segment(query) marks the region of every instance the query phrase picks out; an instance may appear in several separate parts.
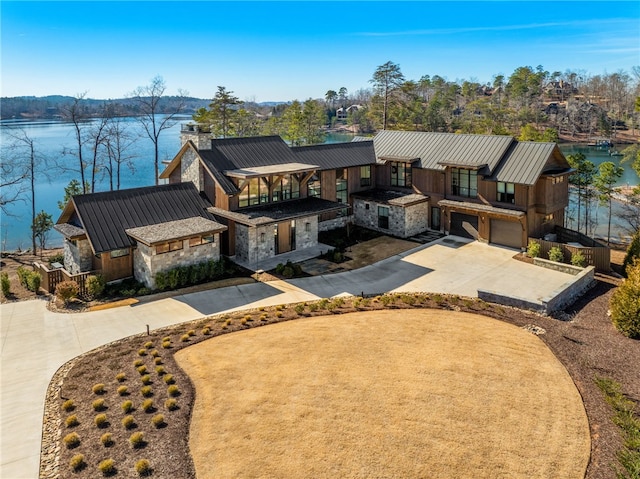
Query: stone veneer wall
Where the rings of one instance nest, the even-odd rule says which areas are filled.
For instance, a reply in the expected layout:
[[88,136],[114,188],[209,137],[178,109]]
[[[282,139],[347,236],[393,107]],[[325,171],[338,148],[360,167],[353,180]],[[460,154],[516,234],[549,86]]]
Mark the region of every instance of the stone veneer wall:
[[69,240],[65,240],[64,245],[64,267],[69,273],[74,274],[91,271],[93,267],[93,252],[89,242],[86,238],[82,240],[77,240],[77,245],[75,245]]
[[[245,225],[236,224],[236,259],[241,263],[258,267],[260,261],[277,256],[275,255],[275,236],[276,224],[256,227],[249,227]],[[318,223],[317,216],[311,216],[296,219],[296,250],[306,249],[317,245],[318,229]],[[309,232],[306,226],[307,222],[309,225]]]
[[220,250],[219,233],[214,236],[214,242],[206,244],[189,247],[189,239],[183,241],[183,249],[160,254],[156,254],[155,247],[139,243],[133,251],[133,261],[134,277],[151,289],[155,289],[155,273],[172,269],[179,266],[186,266],[212,260],[220,260]]
[[204,191],[204,179],[200,172],[201,168],[200,163],[193,149],[188,149],[182,157],[181,166],[181,181],[184,182],[191,181],[199,191]]
[[[427,201],[404,207],[387,204],[378,203],[356,198],[353,206],[354,210],[355,224],[373,230],[404,238],[413,236],[422,232],[428,229],[428,212],[429,206]],[[389,207],[389,228],[385,229],[378,226],[378,206]],[[368,203],[369,209],[365,208]]]
[[318,223],[318,231],[328,231],[339,228],[344,227],[349,223],[353,223],[354,219],[354,215],[349,215],[345,216],[336,217],[335,219],[323,221]]

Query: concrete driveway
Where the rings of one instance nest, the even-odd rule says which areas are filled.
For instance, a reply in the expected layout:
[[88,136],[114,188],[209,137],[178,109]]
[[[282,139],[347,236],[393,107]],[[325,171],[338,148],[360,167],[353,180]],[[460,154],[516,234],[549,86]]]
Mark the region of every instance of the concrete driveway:
[[250,284],[177,296],[156,301],[88,313],[62,314],[48,311],[44,300],[0,304],[0,346],[1,350],[0,405],[1,456],[0,477],[4,479],[37,478],[38,473],[44,399],[50,379],[57,369],[69,360],[85,352],[120,338],[154,329],[228,311],[318,299],[343,293],[360,294],[376,294],[391,291],[425,291],[477,296],[477,288],[510,294],[535,301],[558,289],[574,277],[569,275],[523,263],[512,259],[516,251],[449,236],[364,268],[342,273],[284,281]]

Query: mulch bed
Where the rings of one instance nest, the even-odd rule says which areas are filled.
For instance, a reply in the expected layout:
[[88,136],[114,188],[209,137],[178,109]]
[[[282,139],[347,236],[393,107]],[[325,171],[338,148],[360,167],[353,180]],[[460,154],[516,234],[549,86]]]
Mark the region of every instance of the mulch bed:
[[[612,411],[594,382],[596,375],[620,382],[625,393],[638,403],[640,394],[640,342],[626,338],[616,331],[607,316],[609,298],[615,286],[611,282],[599,281],[597,286],[558,318],[545,317],[534,313],[485,303],[477,300],[434,294],[417,295],[416,304],[409,304],[399,295],[387,306],[380,299],[355,307],[350,298],[330,312],[323,309],[311,313],[308,307],[299,315],[292,306],[268,308],[214,317],[123,340],[77,358],[67,373],[52,382],[47,401],[45,422],[61,425],[43,443],[43,461],[51,467],[55,446],[68,432],[76,431],[81,437],[81,444],[72,450],[61,444],[59,455],[59,470],[40,477],[67,477],[90,478],[98,476],[97,465],[102,459],[113,458],[117,469],[116,477],[134,477],[135,462],[141,459],[148,459],[153,469],[152,477],[176,477],[188,479],[195,476],[188,448],[189,421],[194,391],[190,381],[173,360],[173,353],[182,348],[217,335],[299,317],[387,308],[428,308],[453,309],[486,315],[536,332],[568,370],[584,400],[592,436],[591,460],[586,475],[586,479],[604,479],[612,477],[616,462],[616,454],[622,444],[619,430],[612,422]],[[181,394],[176,399],[180,409],[169,412],[163,402],[168,398],[167,386],[157,373],[151,353],[155,348],[167,372],[173,375]],[[141,375],[133,364],[137,360],[143,360],[151,375],[155,411],[149,414],[141,410]],[[137,427],[127,432],[122,425],[121,403],[128,398],[134,402]],[[99,430],[93,422],[97,413],[91,405],[98,398],[104,398],[110,426]],[[70,458],[79,452],[85,456],[86,468],[76,473],[69,468]],[[142,431],[147,442],[143,448],[133,449],[128,442],[130,433]],[[157,429],[150,423],[154,414],[164,414],[167,426]],[[105,448],[100,442],[100,435],[110,431],[115,439],[113,445]],[[68,413],[60,410],[65,398],[74,399],[77,409]],[[78,416],[79,426],[66,428],[63,422],[70,413]],[[91,387],[100,382],[104,383],[106,391],[102,396],[94,394]],[[128,385],[130,396],[120,397],[116,389],[121,385]],[[162,348],[162,337],[171,336],[171,348]],[[114,378],[120,371],[126,374],[127,380],[120,383]],[[195,334],[186,342],[181,341],[190,329]],[[138,354],[141,349],[148,350],[143,357]],[[143,346],[149,341],[153,344],[150,349]]]

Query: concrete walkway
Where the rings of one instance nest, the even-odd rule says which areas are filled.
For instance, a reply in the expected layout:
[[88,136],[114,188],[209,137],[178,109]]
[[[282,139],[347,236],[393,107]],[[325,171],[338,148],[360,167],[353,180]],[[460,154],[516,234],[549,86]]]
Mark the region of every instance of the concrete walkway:
[[292,280],[249,284],[176,296],[155,301],[87,313],[70,314],[54,313],[48,310],[43,300],[8,303],[0,306],[0,432],[0,479],[38,478],[41,431],[45,395],[52,374],[67,361],[99,346],[124,337],[145,332],[147,327],[155,329],[227,311],[312,300],[344,293],[359,294],[375,294],[390,291],[424,291],[476,296],[479,287],[535,300],[545,296],[571,280],[572,276],[513,260],[514,250],[495,247],[450,236],[355,271]]

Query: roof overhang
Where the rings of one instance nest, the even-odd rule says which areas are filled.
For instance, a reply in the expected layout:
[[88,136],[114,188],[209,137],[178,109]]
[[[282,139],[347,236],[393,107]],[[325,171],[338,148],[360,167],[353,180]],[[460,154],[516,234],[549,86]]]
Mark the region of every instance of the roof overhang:
[[314,197],[285,202],[268,204],[268,205],[237,210],[238,211],[230,211],[215,207],[208,208],[207,211],[217,216],[242,224],[253,227],[262,226],[305,217],[316,216],[323,213],[328,213],[342,210],[350,205],[322,199]]
[[412,163],[420,160],[420,157],[408,156],[381,156],[377,159],[383,163],[392,162]]
[[351,195],[353,198],[357,198],[376,203],[393,205],[391,206],[407,207],[426,202],[429,200],[429,196],[416,193],[404,193],[399,191],[375,189],[368,191],[355,193]]
[[125,232],[134,239],[147,245],[152,245],[166,242],[172,240],[177,240],[199,235],[220,233],[228,228],[221,224],[203,217],[193,217],[189,218],[151,225],[126,229]]
[[286,164],[281,164],[230,170],[226,170],[223,172],[225,176],[243,179],[269,176],[275,175],[299,173],[317,170],[320,166],[301,163],[284,163]]
[[462,212],[468,212],[474,214],[485,214],[496,217],[503,217],[511,219],[520,219],[525,217],[526,215],[524,211],[497,207],[481,203],[464,202],[452,200],[440,200],[438,203],[439,206]]
[[464,169],[475,170],[477,171],[488,167],[488,164],[484,163],[485,164],[466,164],[449,161],[440,161],[436,164],[446,167],[451,167]]
[[78,239],[86,237],[86,233],[84,229],[69,223],[54,224],[54,229],[60,233],[66,238],[71,239]]

